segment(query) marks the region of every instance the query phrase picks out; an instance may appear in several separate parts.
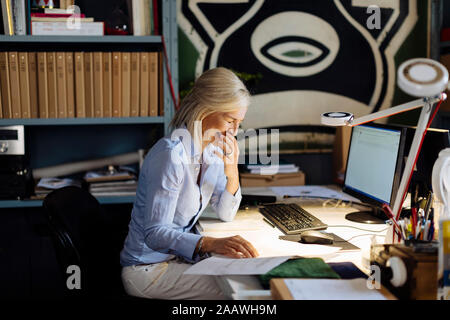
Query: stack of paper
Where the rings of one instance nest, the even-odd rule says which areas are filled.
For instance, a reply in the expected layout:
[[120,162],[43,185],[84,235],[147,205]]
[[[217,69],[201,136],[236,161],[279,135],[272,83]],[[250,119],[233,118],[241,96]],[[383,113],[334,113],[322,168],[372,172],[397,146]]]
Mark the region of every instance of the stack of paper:
[[374,288],[369,288],[366,279],[360,278],[348,280],[338,279],[285,279],[284,281],[294,300],[388,300],[384,295]]

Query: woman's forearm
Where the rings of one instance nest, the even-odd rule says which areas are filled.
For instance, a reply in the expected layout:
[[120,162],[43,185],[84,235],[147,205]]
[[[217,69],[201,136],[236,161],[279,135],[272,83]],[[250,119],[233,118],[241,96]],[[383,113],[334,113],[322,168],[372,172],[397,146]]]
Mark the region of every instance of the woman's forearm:
[[227,180],[226,189],[230,194],[235,195],[239,188],[239,179],[238,177],[228,178],[227,176]]

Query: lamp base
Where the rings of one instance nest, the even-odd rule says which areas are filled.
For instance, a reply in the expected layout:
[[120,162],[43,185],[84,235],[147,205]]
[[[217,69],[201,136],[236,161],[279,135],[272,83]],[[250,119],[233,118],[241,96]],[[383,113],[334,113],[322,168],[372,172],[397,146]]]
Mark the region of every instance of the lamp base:
[[385,224],[385,220],[379,219],[376,215],[377,210],[375,207],[374,210],[353,212],[346,215],[345,218],[350,221],[367,224]]

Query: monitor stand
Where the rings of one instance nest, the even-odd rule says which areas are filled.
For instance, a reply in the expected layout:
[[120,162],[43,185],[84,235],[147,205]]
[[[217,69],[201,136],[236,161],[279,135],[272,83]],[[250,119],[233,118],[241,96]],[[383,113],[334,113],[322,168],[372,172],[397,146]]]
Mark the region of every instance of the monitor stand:
[[359,211],[350,213],[345,216],[346,219],[355,222],[367,224],[385,224],[385,220],[379,217],[381,217],[385,216],[385,215],[384,211],[380,208],[376,207],[371,207],[371,209],[363,211]]

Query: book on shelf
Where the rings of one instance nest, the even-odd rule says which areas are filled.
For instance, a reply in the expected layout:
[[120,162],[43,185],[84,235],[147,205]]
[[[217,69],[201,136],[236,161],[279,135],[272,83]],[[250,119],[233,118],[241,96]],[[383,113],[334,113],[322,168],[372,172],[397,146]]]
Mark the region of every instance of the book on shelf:
[[1,0],[1,17],[3,21],[0,31],[2,34],[13,35],[24,35],[28,34],[37,35],[104,35],[104,26],[103,22],[96,22],[93,17],[86,17],[84,14],[76,12],[73,7],[74,1],[68,1],[62,0],[61,2],[64,8],[31,8],[31,0]]
[[[158,93],[158,112],[159,116],[163,116],[164,114],[164,100],[163,102],[164,90],[163,77],[159,76],[158,87],[159,88]],[[163,62],[163,57],[162,52],[158,52],[158,74],[161,75],[163,74],[163,67],[164,69]]]
[[113,91],[112,84],[112,52],[103,52],[103,116],[108,118],[112,117],[112,89]]
[[113,77],[112,80],[113,96],[112,105],[113,117],[120,117],[122,113],[121,111],[122,107],[121,108],[122,102],[122,94],[121,96],[122,88],[122,81],[121,52],[112,52],[112,72]]
[[75,94],[76,114],[77,118],[86,118],[86,100],[85,89],[84,66],[84,52],[74,52],[75,76]]
[[151,25],[150,18],[151,20],[150,12],[151,12],[150,8],[150,4],[152,0],[131,0],[132,11],[132,15],[133,35],[138,36],[143,36],[151,34]]
[[67,22],[51,22],[31,21],[31,35],[52,35],[75,36],[104,36],[104,22],[88,22],[80,21],[76,26],[72,26],[72,24]]
[[140,87],[139,83],[140,79],[140,71],[139,64],[140,66],[139,60],[140,56],[139,52],[131,52],[131,60],[130,67],[131,71],[130,94],[130,117],[139,117],[139,111],[140,105],[139,101],[140,95]]
[[93,52],[93,78],[94,84],[93,88],[94,92],[94,112],[93,116],[98,118],[103,117],[103,84],[103,56],[102,52]]
[[28,18],[28,2],[25,0],[1,0],[1,7],[3,22],[3,33],[7,35],[26,35],[28,31],[28,24],[27,26]]
[[47,69],[48,91],[48,118],[57,118],[58,113],[57,110],[57,103],[58,99],[57,94],[58,87],[57,82],[56,65],[56,61],[55,52],[47,52]]
[[85,113],[88,118],[94,117],[94,94],[93,89],[94,91],[93,66],[93,52],[84,52],[84,69],[85,85],[84,90],[85,88]]
[[1,118],[79,118],[130,117],[153,117],[161,115],[161,87],[160,56],[158,52],[67,52],[63,51],[41,52],[9,51],[11,52],[0,52],[0,87],[2,103]]
[[122,84],[121,88],[122,92],[122,104],[121,109],[122,110],[121,117],[130,117],[130,104],[131,100],[130,93],[131,76],[130,67],[130,52],[122,52],[121,56],[122,56],[122,72],[121,76],[122,78]]
[[72,118],[76,117],[75,116],[75,92],[74,69],[74,54],[71,52],[65,52],[66,72],[67,99],[66,104],[67,102],[67,117]]
[[12,118],[11,101],[10,79],[9,74],[9,57],[8,52],[0,52],[0,86],[2,102],[2,114],[3,118]]
[[39,118],[39,113],[38,89],[37,74],[37,56],[36,52],[28,52],[29,74],[29,78],[30,100],[30,118]]
[[49,106],[48,108],[49,103],[48,86],[47,63],[47,56],[46,52],[37,52],[38,82],[38,98],[39,104],[38,108],[39,112],[39,118],[48,118],[48,112]]
[[82,18],[86,18],[84,14],[67,13],[65,10],[64,13],[48,13],[34,12],[30,14],[30,16],[32,20],[36,18],[68,18],[73,17]]
[[31,116],[30,86],[29,69],[28,53],[26,52],[18,52],[19,70],[20,91],[21,111],[21,118],[30,118]]
[[[44,8],[43,11],[43,13],[48,14],[72,14],[74,13],[74,9],[72,8]],[[40,11],[42,10],[37,10]]]
[[2,10],[2,17],[3,21],[4,33],[7,35],[14,35],[13,14],[12,5],[12,1],[10,0],[1,0]]
[[19,70],[18,61],[18,52],[9,52],[9,72],[10,82],[11,98],[11,102],[12,118],[21,118],[22,113],[21,113],[20,90]]
[[[64,23],[70,22],[69,18],[70,19],[76,18],[74,16],[70,15],[68,16],[70,17],[38,17],[32,16],[31,18],[31,22],[66,22]],[[94,18],[90,17],[76,17],[77,21],[84,23],[85,22],[94,22]]]
[[57,87],[57,104],[58,118],[67,118],[67,86],[66,63],[66,59],[64,52],[56,52]]
[[27,33],[26,15],[25,0],[6,0],[4,1],[9,1],[12,5],[13,20],[14,34],[17,35],[26,35]]
[[145,117],[149,116],[149,52],[141,52],[140,65],[141,78],[140,85],[140,116]]
[[158,116],[158,98],[159,94],[158,89],[158,70],[159,66],[158,61],[158,52],[150,52],[149,55],[149,116]]

